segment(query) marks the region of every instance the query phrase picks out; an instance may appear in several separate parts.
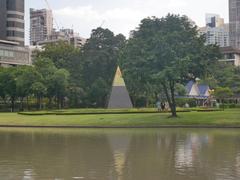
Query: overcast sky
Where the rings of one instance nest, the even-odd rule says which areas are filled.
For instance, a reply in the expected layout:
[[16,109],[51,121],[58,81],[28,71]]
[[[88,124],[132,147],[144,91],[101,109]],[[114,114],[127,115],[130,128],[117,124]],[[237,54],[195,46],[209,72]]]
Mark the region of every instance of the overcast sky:
[[[214,13],[218,14],[225,19],[225,22],[228,22],[228,0],[48,0],[53,12],[55,18],[60,27],[69,28],[73,28],[75,32],[79,32],[82,37],[88,38],[91,32],[91,30],[103,24],[102,28],[108,28],[115,33],[121,33],[128,37],[129,31],[135,29],[143,18],[150,16],[155,16],[160,17],[164,16],[168,13],[173,13],[187,16],[197,23],[198,26],[204,26],[205,18],[205,13]],[[26,6],[26,21],[27,19],[26,28],[26,39],[29,39],[29,8],[48,8],[44,0],[25,0]]]

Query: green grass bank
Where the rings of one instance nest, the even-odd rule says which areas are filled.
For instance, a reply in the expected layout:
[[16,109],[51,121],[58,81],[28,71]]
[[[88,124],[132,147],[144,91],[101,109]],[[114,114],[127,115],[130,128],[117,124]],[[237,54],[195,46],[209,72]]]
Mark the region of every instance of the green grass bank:
[[[240,127],[240,109],[228,109],[224,111],[202,112],[197,111],[185,112],[183,111],[178,113],[179,117],[175,119],[169,118],[170,113],[157,113],[152,110],[142,110],[143,112],[140,111],[128,110],[132,113],[123,113],[122,111],[118,114],[114,113],[110,113],[105,110],[72,110],[59,111],[39,112],[27,113],[24,115],[16,113],[0,113],[0,126],[5,127],[63,127],[107,127],[122,127],[120,128],[129,127],[127,128],[136,127],[194,127]],[[106,112],[101,114],[102,111]]]

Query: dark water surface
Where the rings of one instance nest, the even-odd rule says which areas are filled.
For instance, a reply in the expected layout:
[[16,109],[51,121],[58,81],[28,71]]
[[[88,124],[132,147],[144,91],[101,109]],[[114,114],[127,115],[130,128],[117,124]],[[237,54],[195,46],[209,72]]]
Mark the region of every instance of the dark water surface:
[[10,129],[2,128],[0,131],[0,180],[67,180],[72,179],[95,180],[240,180],[240,129],[94,129]]

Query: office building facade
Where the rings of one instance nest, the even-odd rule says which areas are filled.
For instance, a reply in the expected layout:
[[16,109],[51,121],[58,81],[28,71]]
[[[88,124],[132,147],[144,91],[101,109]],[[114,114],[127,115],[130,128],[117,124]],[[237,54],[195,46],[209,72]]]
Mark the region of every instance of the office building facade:
[[17,42],[20,46],[24,46],[24,34],[25,30],[24,15],[24,0],[1,0],[0,3],[0,13],[1,11],[0,22],[1,26],[0,27],[0,39],[4,40],[9,41]]
[[229,30],[228,25],[224,25],[226,26],[218,27],[214,27],[212,28],[207,26],[207,27],[200,28],[200,34],[204,34],[206,39],[206,43],[207,45],[214,44],[219,45],[221,47],[225,47],[229,46]]
[[8,41],[2,40],[0,40],[0,66],[3,67],[15,66],[22,65],[31,65],[31,60],[28,47],[20,46],[19,46],[17,42]]
[[230,44],[233,48],[237,48],[240,49],[240,0],[229,0],[229,28]]
[[51,10],[43,9],[38,10],[32,9],[30,9],[30,44],[32,45],[36,45],[38,42],[47,40],[52,33],[53,29],[53,17],[52,12]]
[[24,0],[0,0],[0,66],[7,67],[11,66],[26,65],[30,65],[31,63],[31,59],[29,55],[29,48],[24,46],[24,40],[25,42],[24,34],[25,30],[24,25]]

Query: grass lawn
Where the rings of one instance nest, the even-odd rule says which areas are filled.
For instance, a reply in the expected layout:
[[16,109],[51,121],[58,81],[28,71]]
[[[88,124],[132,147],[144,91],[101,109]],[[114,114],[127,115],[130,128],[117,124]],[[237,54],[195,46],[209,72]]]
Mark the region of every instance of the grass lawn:
[[[44,115],[22,115],[15,113],[0,113],[0,126],[8,125],[11,126],[81,126],[108,127],[135,127],[133,126],[142,127],[150,127],[167,125],[180,126],[217,126],[221,127],[228,126],[236,126],[240,127],[240,109],[229,109],[224,111],[204,112],[198,112],[194,111],[190,112],[184,112],[178,113],[179,118],[174,119],[168,118],[170,114],[166,113],[153,113],[119,114],[109,114],[77,115],[56,115],[52,114]],[[83,110],[69,110],[69,112],[76,111],[85,111]]]

